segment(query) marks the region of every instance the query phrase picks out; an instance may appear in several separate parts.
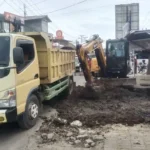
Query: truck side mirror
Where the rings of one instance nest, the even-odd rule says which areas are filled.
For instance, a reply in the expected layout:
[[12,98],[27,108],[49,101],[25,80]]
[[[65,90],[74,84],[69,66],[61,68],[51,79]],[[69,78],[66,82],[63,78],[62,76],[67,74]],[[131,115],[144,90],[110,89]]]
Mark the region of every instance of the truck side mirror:
[[14,63],[17,65],[24,64],[24,56],[23,49],[21,47],[17,47],[13,49],[13,55]]

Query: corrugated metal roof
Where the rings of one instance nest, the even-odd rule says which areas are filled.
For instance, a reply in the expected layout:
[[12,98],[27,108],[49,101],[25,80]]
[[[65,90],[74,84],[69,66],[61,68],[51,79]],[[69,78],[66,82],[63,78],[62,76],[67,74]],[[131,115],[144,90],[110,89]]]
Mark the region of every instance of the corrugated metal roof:
[[25,19],[25,21],[32,20],[42,19],[46,19],[48,22],[52,22],[48,16],[46,15],[42,15],[40,16],[27,16]]

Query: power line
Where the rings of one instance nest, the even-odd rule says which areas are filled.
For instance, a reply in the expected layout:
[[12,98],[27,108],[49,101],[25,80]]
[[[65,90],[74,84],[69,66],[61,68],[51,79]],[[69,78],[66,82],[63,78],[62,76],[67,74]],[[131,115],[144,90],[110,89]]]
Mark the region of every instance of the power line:
[[[50,25],[50,23],[49,26],[51,26],[50,28],[55,32],[59,29],[60,29],[57,25],[53,24]],[[77,38],[73,36],[63,31],[64,34],[72,38]],[[57,28],[56,29],[52,28],[52,26],[51,25],[55,25],[53,27]]]
[[[18,13],[18,10],[10,5],[6,0],[4,0],[6,3],[7,4],[12,8]],[[27,27],[35,31],[35,28],[30,27],[26,25],[23,26],[26,27]],[[37,32],[38,32],[38,31],[37,30]]]
[[8,5],[18,13],[18,10],[10,5],[6,0],[3,1]]
[[[26,4],[26,8],[31,12],[34,14],[37,14],[31,9],[29,8],[31,7],[27,7],[27,6]],[[24,2],[21,0],[20,0],[22,3],[24,6]],[[30,6],[30,4],[28,2],[29,6]],[[26,0],[26,2],[27,2],[27,1]]]
[[[42,12],[37,5],[32,5],[32,4],[29,6],[35,6],[35,7],[37,10],[38,11],[41,13],[40,16],[42,13]],[[32,2],[33,4],[33,0],[31,0]]]
[[44,0],[39,2],[38,2],[31,5],[32,6],[37,5],[46,1],[48,0]]
[[71,5],[58,9],[54,10],[50,12],[44,13],[45,14],[55,13],[56,12],[67,9],[71,7],[73,7],[80,4],[85,2],[89,0],[84,0],[82,1],[81,1],[77,3],[75,3]]
[[0,7],[4,4],[4,0],[0,3]]
[[33,5],[32,4],[33,2],[32,0],[32,2],[29,0],[27,0],[28,6],[29,7],[32,5],[32,10],[33,8],[33,6],[35,6],[36,10],[34,8],[34,10],[37,14],[42,15],[38,12],[42,10],[38,9],[36,5]]
[[[10,5],[6,0],[4,0],[6,3],[18,13],[18,10]],[[67,34],[69,33],[63,32],[65,34],[73,38],[76,38],[74,36]],[[52,22],[54,26],[58,29],[61,29],[53,22]],[[29,28],[33,30],[36,30],[32,28],[25,25],[24,26]],[[20,0],[23,4],[25,4],[21,1],[23,0]],[[36,14],[36,16],[37,16],[37,15]],[[56,32],[56,31],[55,30],[55,32]]]
[[26,7],[25,3],[24,6],[24,18],[27,16]]
[[72,12],[64,13],[61,15],[69,15],[69,16],[73,14],[76,14],[82,12],[88,12],[95,11],[99,11],[99,8],[107,7],[112,6],[114,6],[114,4],[110,4],[108,5],[103,5],[99,7],[87,9],[84,9]]
[[[24,9],[17,5],[19,4],[15,1],[14,1],[13,5],[18,6],[18,7],[21,11],[23,14],[24,10]],[[20,11],[19,14],[20,16]],[[17,12],[18,12],[18,11],[17,10]]]

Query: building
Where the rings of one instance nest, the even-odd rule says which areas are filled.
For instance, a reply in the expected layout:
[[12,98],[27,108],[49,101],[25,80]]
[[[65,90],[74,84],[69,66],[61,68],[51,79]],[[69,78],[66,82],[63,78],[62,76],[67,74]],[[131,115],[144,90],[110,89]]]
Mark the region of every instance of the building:
[[[12,23],[7,21],[5,18],[4,14],[0,14],[0,32],[2,33],[7,32],[5,33],[12,32],[13,32],[14,28],[14,27]],[[23,31],[23,28],[22,29]]]
[[139,30],[139,4],[137,3],[133,3],[131,4],[126,4],[116,5],[115,8],[115,25],[116,29],[115,34],[116,32],[116,38],[124,38],[130,31],[134,31]]
[[48,23],[51,22],[52,22],[47,15],[42,15],[44,16],[28,16],[25,18],[25,22],[24,31],[27,32],[35,32],[33,31],[38,32],[44,32],[48,33]]
[[48,23],[51,22],[51,21],[47,15],[41,16],[27,16],[24,20],[24,17],[18,16],[14,14],[8,12],[4,12],[4,14],[0,14],[0,32],[14,32],[14,26],[13,24],[16,17],[18,21],[19,19],[20,21],[20,23],[21,27],[20,32],[44,32],[48,33]]

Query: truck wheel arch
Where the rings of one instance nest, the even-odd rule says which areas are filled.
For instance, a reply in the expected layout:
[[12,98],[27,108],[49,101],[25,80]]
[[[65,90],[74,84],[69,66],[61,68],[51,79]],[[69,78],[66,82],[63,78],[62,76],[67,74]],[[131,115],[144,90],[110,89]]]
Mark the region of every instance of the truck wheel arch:
[[34,87],[36,88],[31,89],[27,97],[26,104],[29,100],[29,98],[32,94],[33,95],[37,96],[40,106],[40,111],[43,111],[41,110],[42,108],[42,102],[44,99],[42,95],[41,96],[40,92],[38,92],[39,87]]

